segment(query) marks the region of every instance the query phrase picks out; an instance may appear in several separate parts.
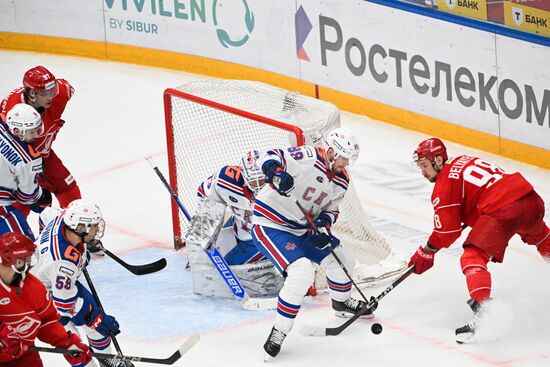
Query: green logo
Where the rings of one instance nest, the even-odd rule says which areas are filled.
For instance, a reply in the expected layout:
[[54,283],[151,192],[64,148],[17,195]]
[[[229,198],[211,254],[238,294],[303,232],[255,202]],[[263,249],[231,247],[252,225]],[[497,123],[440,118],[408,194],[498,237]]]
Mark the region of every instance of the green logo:
[[248,41],[253,30],[255,22],[253,13],[250,10],[246,0],[241,0],[244,6],[245,10],[244,19],[244,23],[246,27],[246,32],[236,35],[231,36],[219,23],[217,13],[217,5],[219,0],[214,0],[212,7],[213,20],[219,42],[226,48],[233,47],[239,47],[243,45]]

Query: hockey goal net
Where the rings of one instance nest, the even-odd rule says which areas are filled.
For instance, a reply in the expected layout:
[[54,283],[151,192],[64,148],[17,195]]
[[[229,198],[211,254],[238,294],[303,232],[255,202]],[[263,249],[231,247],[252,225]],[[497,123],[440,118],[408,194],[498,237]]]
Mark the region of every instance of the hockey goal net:
[[[254,81],[232,80],[202,80],[192,82],[164,92],[165,115],[170,183],[190,213],[195,211],[197,200],[196,192],[199,184],[221,167],[228,164],[236,164],[248,149],[253,148],[263,151],[274,148],[305,144],[319,145],[326,134],[334,128],[340,126],[340,111],[330,103]],[[355,190],[352,177],[351,184],[340,208],[340,216],[332,231],[340,239],[342,244],[352,250],[358,261],[353,275],[358,282],[369,282],[390,276],[404,269],[406,265],[401,256],[393,250],[391,245],[370,226]],[[181,236],[187,224],[187,220],[179,211],[177,205],[172,202],[172,211],[175,248],[183,246]],[[321,268],[316,281],[317,289],[325,289],[324,274]]]

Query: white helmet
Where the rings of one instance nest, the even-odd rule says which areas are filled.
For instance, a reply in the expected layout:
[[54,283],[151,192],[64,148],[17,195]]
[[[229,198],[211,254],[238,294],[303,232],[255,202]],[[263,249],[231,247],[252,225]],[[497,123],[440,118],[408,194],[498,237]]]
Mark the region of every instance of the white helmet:
[[[86,200],[78,199],[70,203],[65,210],[64,219],[65,224],[76,233],[80,235],[88,234],[91,226],[103,223],[102,214],[100,209],[96,204]],[[100,230],[98,235],[102,234],[103,227],[100,224]],[[85,228],[78,228],[80,224]]]
[[[31,106],[23,103],[20,103],[13,106],[13,107],[7,114],[6,122],[12,134],[18,137],[22,141],[26,141],[30,138],[36,138],[42,135],[44,131],[41,115]],[[19,130],[19,133],[15,134],[14,128]]]
[[256,194],[258,193],[265,184],[265,175],[259,166],[257,162],[260,157],[260,152],[254,149],[249,149],[246,154],[242,157],[239,165],[246,185]]
[[360,151],[359,145],[355,136],[350,129],[344,127],[340,127],[332,130],[328,133],[325,139],[325,150],[332,148],[334,151],[334,160],[341,156],[350,160],[350,163],[357,159]]

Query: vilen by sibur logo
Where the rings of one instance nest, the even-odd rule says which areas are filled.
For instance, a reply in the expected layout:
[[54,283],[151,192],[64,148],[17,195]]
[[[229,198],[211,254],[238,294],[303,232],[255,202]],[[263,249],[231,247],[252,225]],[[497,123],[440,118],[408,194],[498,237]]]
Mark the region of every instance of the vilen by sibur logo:
[[307,61],[311,61],[303,45],[304,44],[312,29],[312,24],[307,15],[301,4],[295,15],[295,27],[296,45],[296,49],[297,57],[302,60]]
[[[106,21],[109,28],[118,31],[140,33],[155,36],[165,32],[164,22],[155,22],[154,20],[160,18],[171,18],[171,22],[190,22],[197,26],[205,25],[213,28],[220,44],[226,48],[243,46],[250,38],[255,26],[255,18],[247,0],[179,0],[172,2],[161,0],[104,0],[108,9],[113,11],[116,15],[108,17]],[[125,17],[116,17],[121,11]]]
[[216,33],[219,41],[224,47],[229,48],[230,46],[235,47],[239,47],[245,44],[249,39],[251,34],[254,29],[255,21],[253,13],[250,9],[248,5],[247,0],[242,0],[242,3],[245,8],[245,12],[243,21],[246,28],[246,31],[244,35],[234,37],[230,36],[228,32],[222,26],[218,20],[218,2],[221,0],[213,0],[212,10],[213,22],[216,29]]

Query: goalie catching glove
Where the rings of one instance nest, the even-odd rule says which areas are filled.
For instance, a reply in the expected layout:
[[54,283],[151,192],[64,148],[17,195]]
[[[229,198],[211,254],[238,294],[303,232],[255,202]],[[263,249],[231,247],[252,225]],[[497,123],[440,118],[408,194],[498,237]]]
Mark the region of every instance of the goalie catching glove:
[[225,214],[226,205],[206,198],[200,198],[195,214],[191,220],[187,229],[183,236],[183,240],[187,243],[192,243],[201,246],[204,250],[208,250],[217,239],[222,226]]

